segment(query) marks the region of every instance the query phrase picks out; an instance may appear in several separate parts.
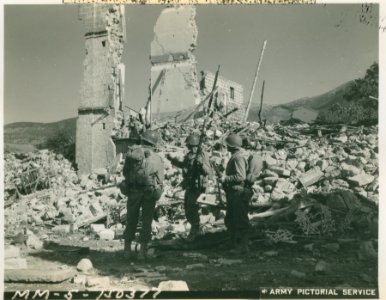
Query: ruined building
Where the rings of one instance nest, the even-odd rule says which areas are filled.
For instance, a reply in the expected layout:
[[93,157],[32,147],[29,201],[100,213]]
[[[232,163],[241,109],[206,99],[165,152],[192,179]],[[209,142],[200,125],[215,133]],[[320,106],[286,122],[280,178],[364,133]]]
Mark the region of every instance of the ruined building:
[[[217,83],[217,87],[218,93],[217,100],[215,104],[222,114],[225,114],[231,111],[235,108],[238,108],[238,110],[230,115],[229,114],[228,120],[240,121],[244,119],[245,110],[243,94],[243,86],[233,81],[227,79],[221,76],[218,76]],[[204,98],[212,91],[213,83],[215,78],[215,74],[207,71],[201,71],[200,90]]]
[[156,115],[166,112],[176,112],[197,105],[201,102],[196,66],[196,61],[192,52],[195,49],[197,37],[197,29],[195,21],[196,10],[194,6],[180,6],[167,8],[162,11],[154,27],[154,38],[151,44],[151,87],[152,113]]
[[81,98],[78,113],[76,137],[76,161],[80,174],[89,173],[100,168],[108,168],[114,164],[116,156],[116,150],[112,137],[117,129],[122,125],[123,119],[122,103],[124,95],[124,81],[125,69],[121,61],[125,39],[124,5],[104,5],[92,4],[90,5],[80,5],[79,10],[79,19],[83,21],[85,29],[85,46],[84,75],[81,87]]

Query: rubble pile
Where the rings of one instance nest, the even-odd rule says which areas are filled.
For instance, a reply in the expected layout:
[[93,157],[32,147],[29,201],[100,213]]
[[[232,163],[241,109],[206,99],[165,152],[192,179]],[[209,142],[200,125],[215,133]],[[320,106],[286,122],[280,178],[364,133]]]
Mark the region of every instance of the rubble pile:
[[[237,132],[244,137],[245,145],[249,152],[259,152],[264,160],[264,169],[259,179],[254,183],[250,219],[265,210],[266,215],[270,215],[272,209],[283,209],[291,205],[292,200],[301,195],[303,199],[315,194],[326,194],[333,198],[339,198],[335,192],[342,190],[350,191],[376,204],[378,203],[378,148],[377,127],[318,127],[314,125],[298,124],[287,126],[276,125],[263,128],[256,123],[240,124],[242,123],[216,122],[205,132],[204,149],[211,152],[211,160],[214,165],[225,166],[230,156],[223,144],[224,139],[230,132]],[[97,170],[92,174],[78,177],[70,162],[61,156],[46,150],[25,155],[13,154],[5,154],[5,226],[6,236],[15,236],[25,228],[45,228],[49,233],[61,235],[79,231],[83,231],[93,238],[110,241],[119,238],[123,233],[126,216],[126,199],[120,191],[118,185],[122,180],[122,159],[115,174],[111,174],[105,169]],[[179,126],[170,124],[165,124],[158,128],[164,142],[158,151],[165,164],[164,192],[157,204],[157,216],[153,224],[154,238],[165,239],[186,235],[190,229],[185,217],[183,207],[184,191],[180,185],[182,178],[182,171],[174,167],[166,157],[166,154],[182,158],[186,152],[184,145],[184,138],[192,132],[199,132],[201,123]],[[225,200],[224,193],[215,176],[209,181],[205,194],[200,195],[199,202],[201,206],[200,217],[203,233],[224,230]],[[25,181],[26,175],[36,171],[38,175]]]

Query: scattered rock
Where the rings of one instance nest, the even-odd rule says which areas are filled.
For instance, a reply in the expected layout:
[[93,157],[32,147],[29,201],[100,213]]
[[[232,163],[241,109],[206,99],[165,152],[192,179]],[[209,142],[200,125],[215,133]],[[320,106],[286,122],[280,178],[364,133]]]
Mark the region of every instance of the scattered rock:
[[78,271],[84,272],[88,272],[92,270],[93,268],[92,262],[88,259],[86,258],[84,258],[80,260],[76,267]]
[[335,253],[339,251],[340,249],[340,247],[338,243],[329,243],[322,246],[322,247],[332,252],[336,252]]
[[87,277],[86,284],[87,287],[108,287],[110,284],[110,278],[107,276],[103,276],[105,277]]
[[159,290],[164,291],[189,291],[189,288],[186,282],[184,281],[163,281],[159,283],[158,288]]
[[328,271],[329,267],[329,266],[325,261],[321,260],[320,262],[319,260],[315,267],[315,272],[319,273],[323,273],[324,274]]
[[270,250],[272,251],[267,251],[263,253],[265,255],[271,257],[278,256],[278,251]]
[[4,269],[7,270],[12,270],[27,269],[27,262],[25,258],[23,258],[17,257],[19,258],[9,258],[5,259],[4,264]]
[[87,279],[86,275],[81,275],[80,274],[76,275],[73,279],[73,283],[76,284],[82,285],[86,285]]
[[15,246],[9,245],[5,245],[4,252],[4,257],[5,259],[10,258],[19,258],[20,256],[20,248]]
[[62,282],[66,280],[74,277],[75,271],[71,268],[53,269],[45,269],[43,273],[41,268],[37,269],[33,269],[11,270],[7,270],[4,275],[4,282],[32,282],[51,283]]
[[294,270],[293,270],[289,273],[295,277],[300,278],[305,278],[306,276],[306,274],[302,272]]

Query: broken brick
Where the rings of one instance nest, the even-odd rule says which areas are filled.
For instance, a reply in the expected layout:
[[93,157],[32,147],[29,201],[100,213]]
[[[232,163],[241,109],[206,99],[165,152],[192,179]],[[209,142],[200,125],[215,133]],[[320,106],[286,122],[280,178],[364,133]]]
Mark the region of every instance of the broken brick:
[[315,167],[304,173],[299,177],[299,180],[304,187],[307,187],[314,184],[320,180],[323,176],[323,171],[322,173],[319,167]]

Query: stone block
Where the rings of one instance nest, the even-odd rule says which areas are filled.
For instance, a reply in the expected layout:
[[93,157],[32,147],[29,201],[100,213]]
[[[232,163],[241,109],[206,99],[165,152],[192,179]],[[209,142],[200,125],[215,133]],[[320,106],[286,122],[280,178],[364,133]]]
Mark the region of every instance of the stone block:
[[19,258],[9,258],[5,259],[4,264],[4,269],[7,270],[12,270],[27,269],[27,262],[25,258],[23,258],[17,257]]
[[12,245],[5,245],[4,253],[4,257],[5,259],[10,258],[19,258],[20,256],[20,248]]
[[273,186],[276,182],[278,179],[278,177],[274,177],[275,176],[271,177],[266,177],[262,180],[264,180],[264,184],[266,185],[270,185]]
[[289,170],[287,170],[284,168],[276,166],[270,166],[269,169],[274,172],[278,174],[279,176],[288,177],[292,174],[291,173]]
[[93,277],[89,276],[88,278],[87,276],[86,285],[88,287],[108,287],[110,284],[110,279],[108,276],[100,277]]
[[294,185],[292,183],[285,179],[281,178],[279,178],[276,183],[275,187],[274,191],[275,190],[278,192],[291,193],[295,191],[296,189]]
[[372,183],[375,178],[374,176],[364,173],[362,173],[355,176],[348,178],[348,181],[357,186],[362,186]]
[[269,155],[265,154],[263,157],[265,163],[268,168],[277,164],[277,160],[273,158]]
[[341,166],[342,175],[346,177],[354,176],[359,174],[361,171],[360,169],[352,165],[350,165],[346,163],[342,163]]
[[94,216],[97,216],[103,214],[104,212],[98,200],[94,200],[89,207],[90,210]]
[[93,269],[93,265],[91,261],[89,259],[85,258],[84,258],[80,260],[76,267],[78,271],[84,272],[88,272],[92,270]]
[[62,225],[58,225],[51,229],[55,233],[63,234],[70,233],[71,226],[68,224],[64,224]]
[[71,268],[59,269],[44,269],[44,271],[40,268],[38,269],[9,270],[5,271],[4,278],[4,282],[32,282],[51,283],[62,282],[75,276],[75,270]]
[[316,164],[319,168],[320,166],[321,171],[325,171],[329,165],[329,164],[328,160],[322,159],[324,160],[319,160]]
[[282,192],[280,192],[276,190],[273,190],[270,196],[270,199],[273,201],[278,201],[285,198],[287,196]]
[[31,249],[39,250],[43,248],[43,243],[37,236],[33,235],[29,235],[26,242],[27,247],[29,247]]
[[73,279],[73,283],[75,284],[82,285],[86,285],[87,278],[86,275],[78,275],[80,274],[76,275]]
[[302,174],[299,178],[299,180],[304,187],[307,187],[316,183],[322,178],[324,174],[321,171],[319,167],[315,167]]
[[96,233],[98,233],[106,229],[104,224],[91,224],[90,226],[91,232]]
[[305,171],[306,163],[307,162],[301,161],[297,164],[296,168],[299,170],[303,172]]
[[115,233],[113,230],[109,229],[105,229],[101,231],[98,234],[99,238],[102,240],[106,240],[110,241],[114,239]]
[[264,187],[264,191],[267,192],[272,192],[273,188],[272,185],[265,185]]
[[163,281],[159,283],[158,288],[159,290],[166,291],[189,291],[189,288],[186,282],[184,281]]

